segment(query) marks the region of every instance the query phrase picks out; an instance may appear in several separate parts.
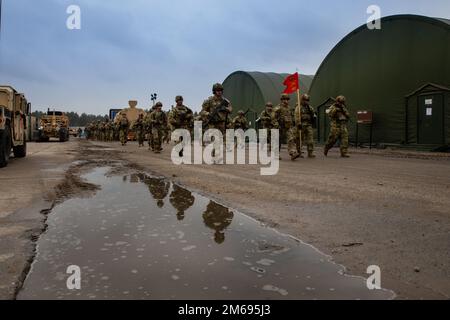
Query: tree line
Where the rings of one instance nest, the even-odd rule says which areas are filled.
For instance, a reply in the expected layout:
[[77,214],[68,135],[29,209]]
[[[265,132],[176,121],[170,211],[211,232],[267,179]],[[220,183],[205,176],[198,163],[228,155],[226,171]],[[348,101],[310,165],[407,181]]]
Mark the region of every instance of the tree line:
[[[99,120],[102,121],[109,118],[108,115],[100,116],[102,115],[96,115],[83,113],[80,115],[76,112],[65,112],[69,119],[70,126],[73,127],[85,127],[91,122]],[[35,111],[31,114],[38,119],[42,116],[48,115],[47,114],[47,112],[37,111]]]

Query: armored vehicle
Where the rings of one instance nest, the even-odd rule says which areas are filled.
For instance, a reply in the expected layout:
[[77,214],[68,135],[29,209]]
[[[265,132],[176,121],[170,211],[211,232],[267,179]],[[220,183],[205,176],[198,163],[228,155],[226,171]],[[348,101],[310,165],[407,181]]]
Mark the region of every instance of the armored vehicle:
[[39,123],[39,141],[48,141],[52,138],[59,139],[60,142],[64,142],[69,140],[69,119],[64,112],[58,111],[51,111],[49,109],[46,116],[41,116]]
[[13,151],[15,158],[22,158],[26,156],[26,135],[27,123],[26,119],[30,112],[30,105],[25,98],[24,94],[18,93],[15,89],[10,86],[0,86],[0,167],[4,167],[8,164],[11,153]]

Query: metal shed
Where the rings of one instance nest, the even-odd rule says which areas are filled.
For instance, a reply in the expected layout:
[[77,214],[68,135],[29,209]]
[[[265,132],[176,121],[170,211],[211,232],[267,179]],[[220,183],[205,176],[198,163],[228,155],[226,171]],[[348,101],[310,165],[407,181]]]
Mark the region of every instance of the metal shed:
[[[253,128],[255,125],[255,121],[259,116],[265,107],[266,102],[270,101],[275,105],[279,103],[280,95],[285,89],[283,83],[288,74],[253,72],[237,71],[228,76],[223,83],[225,92],[224,96],[230,100],[234,109],[234,113],[240,110],[248,111],[247,117]],[[308,92],[313,76],[307,75],[299,75],[300,88],[301,92]],[[296,96],[292,95],[291,104],[295,105]]]
[[[355,118],[357,110],[368,110],[374,112],[374,142],[390,144],[412,144],[434,146],[450,145],[450,84],[450,20],[413,15],[397,15],[383,18],[381,22],[381,30],[369,30],[365,24],[352,32],[336,45],[322,63],[311,85],[310,92],[313,105],[319,108],[319,140],[323,141],[327,138],[324,113],[329,98],[342,94],[347,97],[348,105],[353,117],[350,127],[350,138],[355,140],[356,123]],[[368,141],[368,129],[359,131],[360,140]]]

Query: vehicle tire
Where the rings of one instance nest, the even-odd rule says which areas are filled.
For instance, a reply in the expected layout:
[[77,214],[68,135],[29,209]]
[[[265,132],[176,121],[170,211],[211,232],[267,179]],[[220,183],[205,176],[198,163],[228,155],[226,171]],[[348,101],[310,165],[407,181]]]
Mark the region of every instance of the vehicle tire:
[[11,151],[11,134],[10,129],[8,125],[6,125],[5,129],[2,134],[1,132],[0,135],[0,168],[7,166],[9,159]]
[[38,136],[38,142],[48,142],[49,140],[49,138],[45,136],[43,132],[41,131],[39,131]]
[[59,133],[59,142],[65,142],[67,139],[67,134],[65,130],[60,130]]
[[26,136],[24,133],[24,143],[22,146],[18,146],[13,148],[14,156],[17,158],[22,158],[26,157],[27,149],[27,145]]

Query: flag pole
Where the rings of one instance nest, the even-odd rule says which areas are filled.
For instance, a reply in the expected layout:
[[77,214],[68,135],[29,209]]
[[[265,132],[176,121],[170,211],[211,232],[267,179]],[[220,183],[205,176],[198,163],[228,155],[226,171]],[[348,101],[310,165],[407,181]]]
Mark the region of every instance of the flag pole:
[[299,145],[300,155],[301,157],[302,149],[302,139],[301,120],[301,109],[302,107],[300,101],[300,87],[298,87],[297,92],[297,97],[298,115],[298,119],[295,120],[298,120],[297,126],[299,131]]

